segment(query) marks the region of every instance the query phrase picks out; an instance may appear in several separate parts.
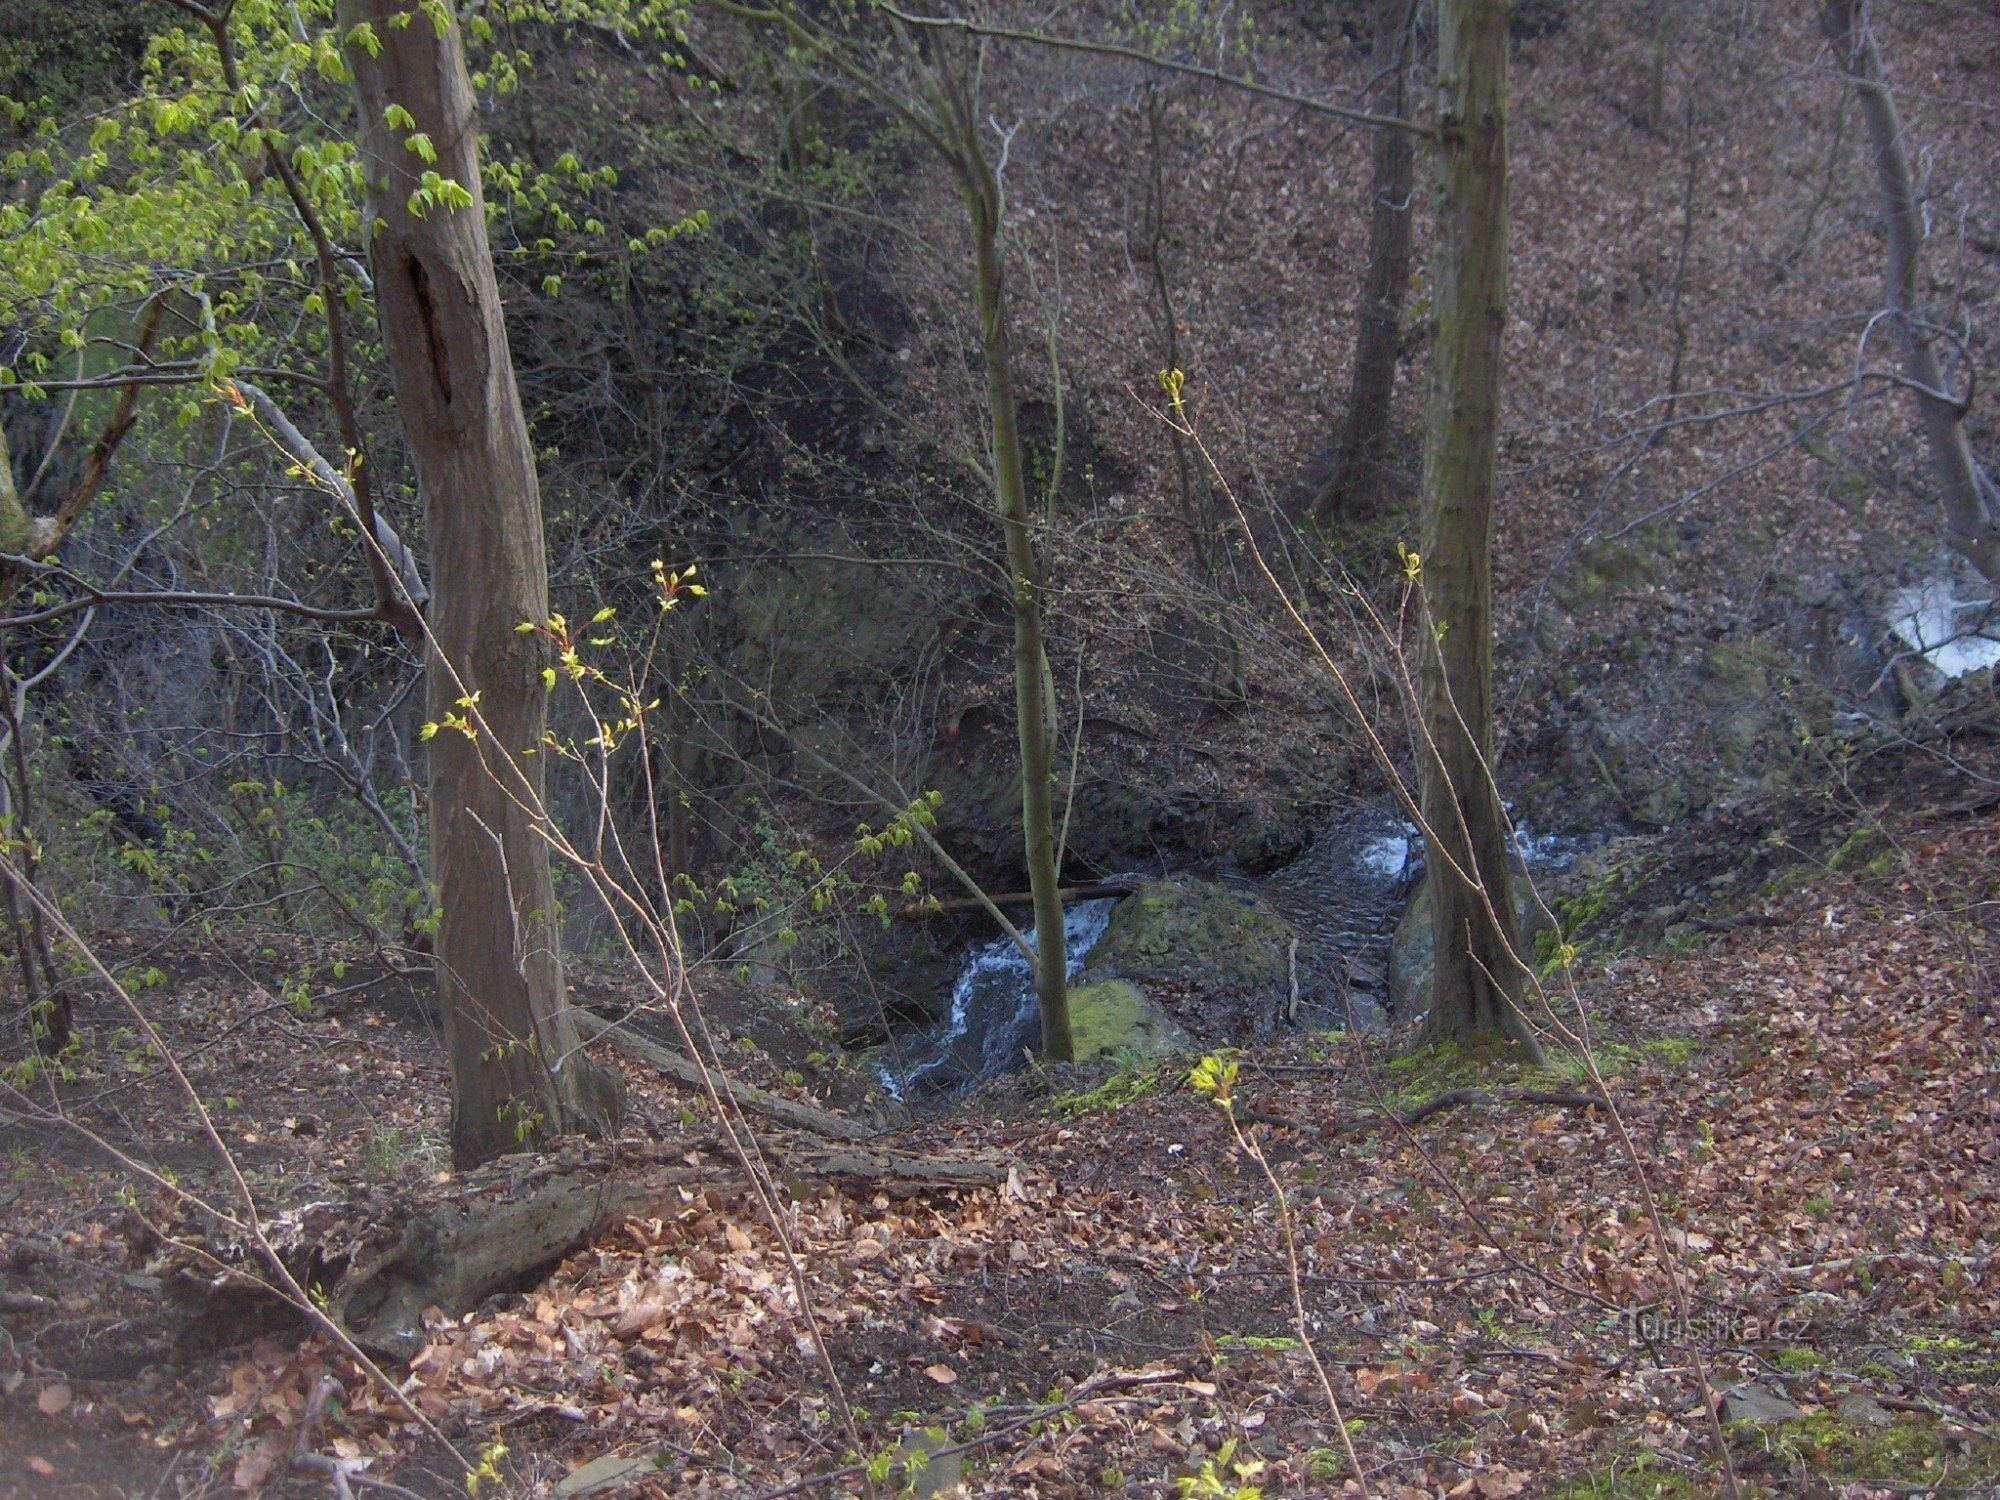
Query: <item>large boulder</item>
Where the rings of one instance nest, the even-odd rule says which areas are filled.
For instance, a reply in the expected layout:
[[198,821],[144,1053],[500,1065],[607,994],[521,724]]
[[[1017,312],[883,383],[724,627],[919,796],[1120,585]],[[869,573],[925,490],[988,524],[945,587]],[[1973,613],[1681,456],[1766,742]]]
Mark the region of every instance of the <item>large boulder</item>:
[[1291,925],[1261,897],[1253,893],[1186,876],[1145,883],[1119,904],[1103,937],[1091,952],[1084,980],[1122,979],[1142,988],[1153,999],[1168,1002],[1179,1017],[1206,1040],[1242,1039],[1267,1031],[1289,997],[1290,949],[1297,935]]
[[[1435,966],[1435,953],[1431,925],[1431,884],[1427,874],[1415,887],[1393,937],[1389,957],[1387,982],[1391,1014],[1404,1021],[1426,1009]],[[1525,954],[1532,960],[1538,933],[1553,930],[1553,921],[1546,907],[1535,896],[1520,862],[1516,859],[1511,886],[1518,930]],[[1540,879],[1552,879],[1545,871]]]
[[1081,1062],[1102,1055],[1125,1054],[1148,1057],[1193,1050],[1194,1042],[1180,1026],[1137,985],[1120,978],[1076,985],[1069,990],[1070,1014],[1076,1061]]

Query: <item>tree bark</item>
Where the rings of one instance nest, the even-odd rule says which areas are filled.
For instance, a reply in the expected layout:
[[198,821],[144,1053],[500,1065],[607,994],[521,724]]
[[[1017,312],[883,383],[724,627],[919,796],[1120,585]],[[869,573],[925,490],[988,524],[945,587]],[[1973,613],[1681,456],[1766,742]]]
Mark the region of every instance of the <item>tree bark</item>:
[[1920,291],[1921,252],[1926,230],[1904,143],[1903,128],[1878,47],[1860,0],[1822,0],[1822,26],[1840,65],[1854,82],[1870,139],[1888,239],[1887,306],[1901,345],[1903,364],[1928,442],[1945,514],[1947,541],[1991,583],[2000,584],[2000,492],[1974,455],[1964,425],[1965,407],[1949,391],[1934,348],[1935,326],[1927,318]]
[[1517,1039],[1539,1057],[1539,1047],[1515,1004],[1521,975],[1504,817],[1492,772],[1492,679],[1491,540],[1507,287],[1507,179],[1508,6],[1505,0],[1440,0],[1439,18],[1435,320],[1423,479],[1421,577],[1426,605],[1422,646],[1422,810],[1427,827],[1436,961],[1427,1031],[1430,1038]]
[[975,305],[981,328],[991,433],[991,468],[996,507],[1006,540],[1015,632],[1015,678],[1025,853],[1035,919],[1035,970],[1044,1055],[1051,1060],[1070,1061],[1075,1055],[1068,1006],[1064,920],[1058,880],[1053,794],[1053,689],[1044,646],[1042,605],[1045,583],[1034,543],[1018,425],[1016,386],[1007,321],[1003,263],[998,239],[1004,206],[1002,189],[980,139],[981,123],[965,70],[941,61],[930,83],[944,143],[963,192],[973,238]]
[[[1365,519],[1379,509],[1383,495],[1383,466],[1400,354],[1403,315],[1412,251],[1414,180],[1414,137],[1406,130],[1377,128],[1373,145],[1369,255],[1361,296],[1351,385],[1335,471],[1315,501],[1315,513],[1347,520]],[[1369,109],[1404,120],[1410,113],[1410,75],[1414,44],[1411,0],[1377,0],[1371,63],[1378,70]]]
[[[546,564],[538,483],[512,368],[486,233],[474,101],[458,26],[412,0],[341,0],[339,14],[359,107],[378,312],[398,402],[417,473],[432,550],[427,670],[430,719],[469,718],[472,733],[444,726],[430,748],[431,861],[442,913],[435,948],[452,1094],[453,1159],[461,1169],[571,1130],[609,1130],[620,1112],[616,1077],[584,1057],[565,997],[547,842],[538,829],[542,811],[546,645],[516,626],[548,617]],[[431,169],[472,196],[461,208],[417,198],[427,161],[409,143],[420,134],[436,154]],[[388,123],[394,105],[415,122],[399,130]],[[364,22],[373,30],[373,49],[354,30]]]
[[[4,437],[0,437],[0,551],[38,561],[54,556],[83,515],[109,471],[111,461],[134,424],[143,387],[133,383],[122,389],[109,421],[88,454],[82,470],[52,516],[29,516],[23,497],[17,493]],[[162,315],[163,298],[152,299],[141,316],[137,337],[137,350],[142,359],[151,353]],[[19,566],[0,564],[0,607],[10,603],[30,574]]]

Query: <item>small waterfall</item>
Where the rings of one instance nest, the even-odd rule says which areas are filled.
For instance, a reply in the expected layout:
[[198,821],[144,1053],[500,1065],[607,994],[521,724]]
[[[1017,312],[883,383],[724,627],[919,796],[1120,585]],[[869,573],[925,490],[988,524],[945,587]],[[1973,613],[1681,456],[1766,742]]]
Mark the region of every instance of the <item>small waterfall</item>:
[[[877,1069],[890,1096],[902,1100],[913,1092],[946,1090],[1001,1073],[1039,1040],[1039,1008],[1030,962],[1011,939],[1002,937],[973,950],[956,979],[947,1016],[934,1026],[895,1034]],[[1116,898],[1071,903],[1064,911],[1066,970],[1073,980],[1081,971],[1084,959],[1107,929]],[[1022,932],[1031,944],[1036,936],[1031,926]]]

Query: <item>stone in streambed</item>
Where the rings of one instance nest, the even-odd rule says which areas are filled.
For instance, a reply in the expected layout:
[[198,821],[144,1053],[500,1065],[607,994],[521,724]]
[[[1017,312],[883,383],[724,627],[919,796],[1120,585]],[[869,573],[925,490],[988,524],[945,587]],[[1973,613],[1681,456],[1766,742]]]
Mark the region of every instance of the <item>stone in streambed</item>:
[[1138,1056],[1156,1056],[1193,1049],[1193,1040],[1138,986],[1126,980],[1114,979],[1073,986],[1069,992],[1070,1014],[1076,1061],[1082,1062],[1097,1056],[1122,1053]]
[[1266,1027],[1288,998],[1290,951],[1297,935],[1290,923],[1259,895],[1187,876],[1146,882],[1119,904],[1103,937],[1091,952],[1085,979],[1122,979],[1195,1008],[1179,1012],[1207,1036],[1246,1039]]
[[[1436,961],[1431,928],[1430,882],[1427,875],[1416,887],[1396,929],[1390,950],[1387,977],[1390,1011],[1405,1020],[1427,1010]],[[1553,920],[1531,886],[1522,863],[1515,859],[1511,883],[1519,935],[1527,957],[1534,957],[1536,935],[1553,928]]]

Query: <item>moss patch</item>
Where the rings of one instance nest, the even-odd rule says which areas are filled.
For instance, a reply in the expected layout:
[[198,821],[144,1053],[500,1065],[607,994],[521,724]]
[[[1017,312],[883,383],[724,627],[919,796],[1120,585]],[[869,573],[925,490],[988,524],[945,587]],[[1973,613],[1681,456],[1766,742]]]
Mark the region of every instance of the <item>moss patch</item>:
[[1088,977],[1119,978],[1138,983],[1183,986],[1211,999],[1276,1001],[1288,984],[1288,950],[1295,934],[1288,922],[1258,896],[1195,880],[1149,882],[1119,905],[1106,932],[1090,957]]
[[1127,980],[1111,980],[1072,987],[1069,993],[1070,1017],[1076,1060],[1080,1062],[1102,1055],[1121,1054],[1137,1057],[1151,1057],[1191,1047],[1190,1039],[1142,989]]
[[1805,1496],[1832,1495],[1852,1482],[1937,1487],[1940,1492],[1983,1492],[2000,1482],[2000,1444],[1925,1416],[1901,1416],[1887,1425],[1871,1427],[1828,1410],[1766,1430],[1750,1424],[1734,1424],[1733,1434],[1754,1451],[1753,1457],[1802,1481]]
[[1693,1478],[1650,1453],[1638,1453],[1612,1462],[1553,1491],[1555,1500],[1710,1500],[1716,1489],[1705,1477]]

